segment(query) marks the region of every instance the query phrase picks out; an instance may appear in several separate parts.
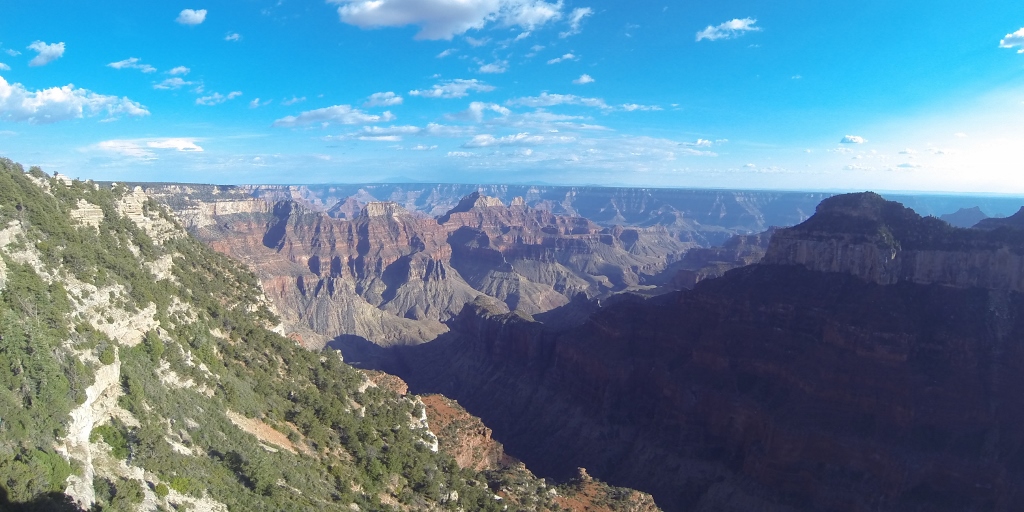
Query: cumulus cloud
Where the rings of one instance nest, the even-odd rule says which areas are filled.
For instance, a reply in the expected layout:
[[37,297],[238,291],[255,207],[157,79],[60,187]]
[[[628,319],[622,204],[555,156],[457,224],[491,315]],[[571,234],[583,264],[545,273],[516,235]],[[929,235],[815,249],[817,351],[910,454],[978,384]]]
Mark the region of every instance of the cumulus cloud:
[[224,40],[227,41],[232,42],[236,42],[241,40],[241,35],[237,33],[229,33],[229,34],[225,36]]
[[278,127],[289,127],[306,126],[316,124],[326,126],[332,123],[348,125],[386,122],[395,119],[394,115],[387,111],[380,115],[374,115],[365,113],[348,105],[336,105],[332,106],[303,112],[296,116],[288,116],[274,121],[273,126]]
[[169,90],[178,89],[184,86],[191,85],[193,84],[193,82],[185,80],[179,77],[172,77],[153,85],[154,89],[165,90]]
[[166,72],[171,75],[186,75],[191,72],[190,68],[183,66],[178,66]]
[[38,53],[29,63],[29,66],[35,67],[45,65],[59,58],[64,54],[65,48],[64,42],[48,44],[41,41],[35,41],[26,48],[30,49]]
[[385,127],[365,126],[359,131],[337,136],[332,136],[324,137],[324,140],[337,140],[354,139],[368,141],[386,141],[397,142],[402,140],[403,136],[420,134],[424,131],[421,127],[411,126],[395,126]]
[[442,98],[446,99],[457,98],[461,98],[467,96],[469,92],[487,92],[492,91],[496,88],[475,79],[457,79],[434,85],[431,89],[417,90],[409,91],[409,95],[430,98]]
[[760,31],[762,28],[754,26],[758,20],[749,17],[747,18],[730,20],[722,23],[716,26],[709,25],[703,30],[696,33],[696,41],[698,42],[706,39],[710,41],[733,38],[741,36],[747,32],[756,31]]
[[471,29],[482,29],[489,23],[495,22],[507,26],[517,26],[529,30],[560,18],[563,2],[550,3],[541,0],[328,0],[329,3],[338,4],[338,14],[342,22],[366,29],[385,27],[418,26],[421,30],[415,35],[416,39],[436,40],[441,39],[451,40],[453,36],[462,34]]
[[456,158],[467,158],[476,156],[473,152],[455,151],[449,151],[446,156]]
[[0,70],[9,70],[11,69],[7,64],[0,62]]
[[439,53],[436,57],[437,58],[444,58],[453,54],[457,52],[457,49],[451,48],[449,48]]
[[364,107],[388,106],[399,105],[403,103],[404,99],[393,92],[387,91],[389,92],[378,92],[371,95],[364,104]]
[[99,115],[105,112],[108,118],[114,118],[120,114],[139,117],[151,114],[142,105],[127,98],[98,94],[85,89],[76,89],[73,84],[36,91],[30,91],[19,83],[9,83],[0,76],[0,120],[44,124]]
[[196,10],[190,9],[183,9],[175,21],[184,25],[197,25],[204,22],[208,11],[205,9]]
[[479,68],[478,72],[483,73],[494,74],[498,74],[503,73],[507,71],[508,65],[508,61],[496,61],[496,62],[483,65]]
[[587,6],[582,8],[577,8],[572,11],[568,17],[569,29],[559,34],[562,39],[580,33],[582,22],[585,18],[593,14],[593,10]]
[[131,57],[131,58],[120,61],[107,64],[107,66],[116,69],[137,69],[145,73],[152,73],[157,71],[156,67],[146,64],[142,64],[139,58]]
[[596,80],[588,74],[583,74],[577,79],[573,80],[573,83],[579,85],[592,83]]
[[1010,48],[1021,47],[1016,53],[1024,54],[1024,27],[1014,32],[1006,35],[1000,42],[999,48]]
[[554,58],[547,61],[547,64],[555,64],[564,61],[571,60],[575,60],[578,58],[574,54],[570,53],[566,53],[560,57]]
[[96,145],[97,149],[107,152],[115,153],[120,155],[148,160],[157,159],[157,153],[153,149],[173,150],[177,152],[204,152],[203,148],[197,144],[195,138],[158,138],[156,139],[140,139],[128,140],[118,139],[103,141]]
[[509,109],[495,103],[475,102],[471,102],[467,110],[451,116],[457,119],[470,120],[480,122],[483,120],[485,113],[492,112],[502,116],[507,116],[512,113]]
[[861,136],[853,135],[846,135],[838,142],[845,144],[862,144],[868,141]]
[[554,106],[559,105],[577,105],[605,109],[611,108],[605,103],[603,99],[595,98],[580,97],[575,95],[553,94],[543,92],[539,96],[531,97],[524,97],[512,99],[506,103],[510,105],[519,105],[533,108]]
[[429,123],[424,129],[422,133],[425,135],[447,138],[453,138],[464,137],[470,135],[475,131],[473,127],[458,126],[444,125],[436,123]]
[[242,95],[242,91],[234,91],[226,95],[215,92],[213,94],[201,97],[196,99],[195,104],[198,105],[212,106],[220,104],[238,97]]

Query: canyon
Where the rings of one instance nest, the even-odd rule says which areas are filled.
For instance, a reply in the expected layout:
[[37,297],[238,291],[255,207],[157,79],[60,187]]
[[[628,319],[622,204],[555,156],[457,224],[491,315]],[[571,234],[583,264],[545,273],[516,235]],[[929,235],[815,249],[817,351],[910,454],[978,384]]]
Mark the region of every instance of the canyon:
[[1021,497],[1024,473],[1016,463],[1024,438],[1013,427],[1024,415],[1012,398],[1023,387],[1024,354],[1014,341],[1024,339],[1020,215],[983,221],[976,229],[959,229],[871,193],[811,196],[788,203],[776,197],[702,191],[712,204],[731,205],[718,213],[719,223],[658,200],[659,194],[607,192],[599,199],[548,200],[539,193],[508,197],[506,190],[472,190],[458,200],[411,194],[402,201],[377,201],[381,189],[315,194],[305,187],[226,187],[146,189],[172,206],[189,229],[216,249],[246,262],[257,272],[295,339],[312,348],[337,347],[351,363],[400,376],[414,393],[443,393],[483,420],[459,453],[468,460],[498,460],[502,456],[485,447],[491,434],[536,473],[560,479],[581,479],[579,467],[607,482],[651,493],[664,510],[1009,510]]

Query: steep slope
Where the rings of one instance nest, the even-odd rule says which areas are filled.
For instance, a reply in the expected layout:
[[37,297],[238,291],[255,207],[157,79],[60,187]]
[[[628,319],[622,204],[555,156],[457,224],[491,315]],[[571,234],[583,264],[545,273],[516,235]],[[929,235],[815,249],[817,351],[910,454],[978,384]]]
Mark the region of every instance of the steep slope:
[[[196,510],[503,510],[505,500],[519,502],[522,510],[560,510],[554,491],[523,468],[512,474],[499,467],[485,473],[459,466],[449,453],[440,452],[422,400],[395,392],[343,363],[337,353],[311,353],[274,331],[281,329],[253,274],[189,236],[165,210],[139,190],[116,185],[111,188],[49,176],[2,159],[0,167],[0,364],[11,371],[0,372],[0,506],[5,510],[158,510],[190,508]],[[514,487],[501,487],[509,477],[520,483]]]
[[318,348],[329,342],[351,354],[368,341],[381,346],[415,344],[434,339],[448,329],[445,325],[480,294],[499,298],[509,308],[531,316],[565,305],[578,294],[592,298],[653,285],[653,278],[695,244],[678,240],[664,228],[604,228],[580,217],[563,216],[526,206],[521,198],[508,205],[475,192],[437,220],[406,210],[394,202],[369,202],[355,216],[338,219],[291,200],[274,203],[220,192],[220,188],[197,189],[189,187],[167,186],[161,189],[164,199],[191,230],[217,250],[245,262],[255,270],[289,330],[309,346]]
[[763,262],[698,283],[693,290],[644,300],[638,297],[618,301],[571,330],[554,331],[485,299],[466,307],[447,334],[431,344],[391,351],[383,366],[407,379],[413,392],[444,392],[481,417],[507,449],[541,474],[567,477],[579,466],[612,483],[649,491],[666,510],[1013,510],[1024,498],[1023,433],[1024,404],[1017,399],[1024,388],[1024,298],[1014,283],[1024,238],[1019,231],[957,229],[870,194],[854,194],[826,199],[806,223],[775,233]]

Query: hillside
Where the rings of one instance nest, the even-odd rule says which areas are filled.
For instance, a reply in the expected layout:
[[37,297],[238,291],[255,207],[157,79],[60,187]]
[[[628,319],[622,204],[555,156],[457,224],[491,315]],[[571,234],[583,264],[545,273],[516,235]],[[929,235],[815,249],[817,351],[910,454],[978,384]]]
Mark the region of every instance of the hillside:
[[[120,185],[109,187],[47,175],[35,167],[26,173],[19,165],[3,158],[0,171],[0,366],[11,369],[0,374],[0,507],[9,510],[449,510],[503,510],[508,502],[520,510],[561,510],[556,498],[581,494],[572,483],[554,488],[522,467],[462,468],[439,444],[423,401],[382,384],[344,363],[338,353],[310,353],[280,333],[279,321],[253,274],[189,236],[165,209],[140,191]],[[609,504],[603,510],[626,507],[635,496],[604,486],[592,498]]]

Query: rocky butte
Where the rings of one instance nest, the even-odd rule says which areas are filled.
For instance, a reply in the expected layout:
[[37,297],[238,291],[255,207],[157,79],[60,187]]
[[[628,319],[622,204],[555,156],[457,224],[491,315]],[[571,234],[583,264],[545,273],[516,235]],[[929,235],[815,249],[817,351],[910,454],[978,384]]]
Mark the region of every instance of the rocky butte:
[[955,228],[869,193],[830,197],[802,224],[775,232],[761,263],[733,270],[686,290],[652,298],[621,297],[575,327],[556,329],[510,311],[499,301],[482,297],[469,305],[449,324],[452,330],[428,344],[390,349],[379,366],[406,379],[414,392],[444,392],[481,417],[507,449],[541,474],[568,477],[579,467],[610,482],[649,491],[665,510],[873,510],[1014,510],[1024,499],[1024,401],[1024,300],[1019,289],[1024,234],[1010,218],[991,231]]

